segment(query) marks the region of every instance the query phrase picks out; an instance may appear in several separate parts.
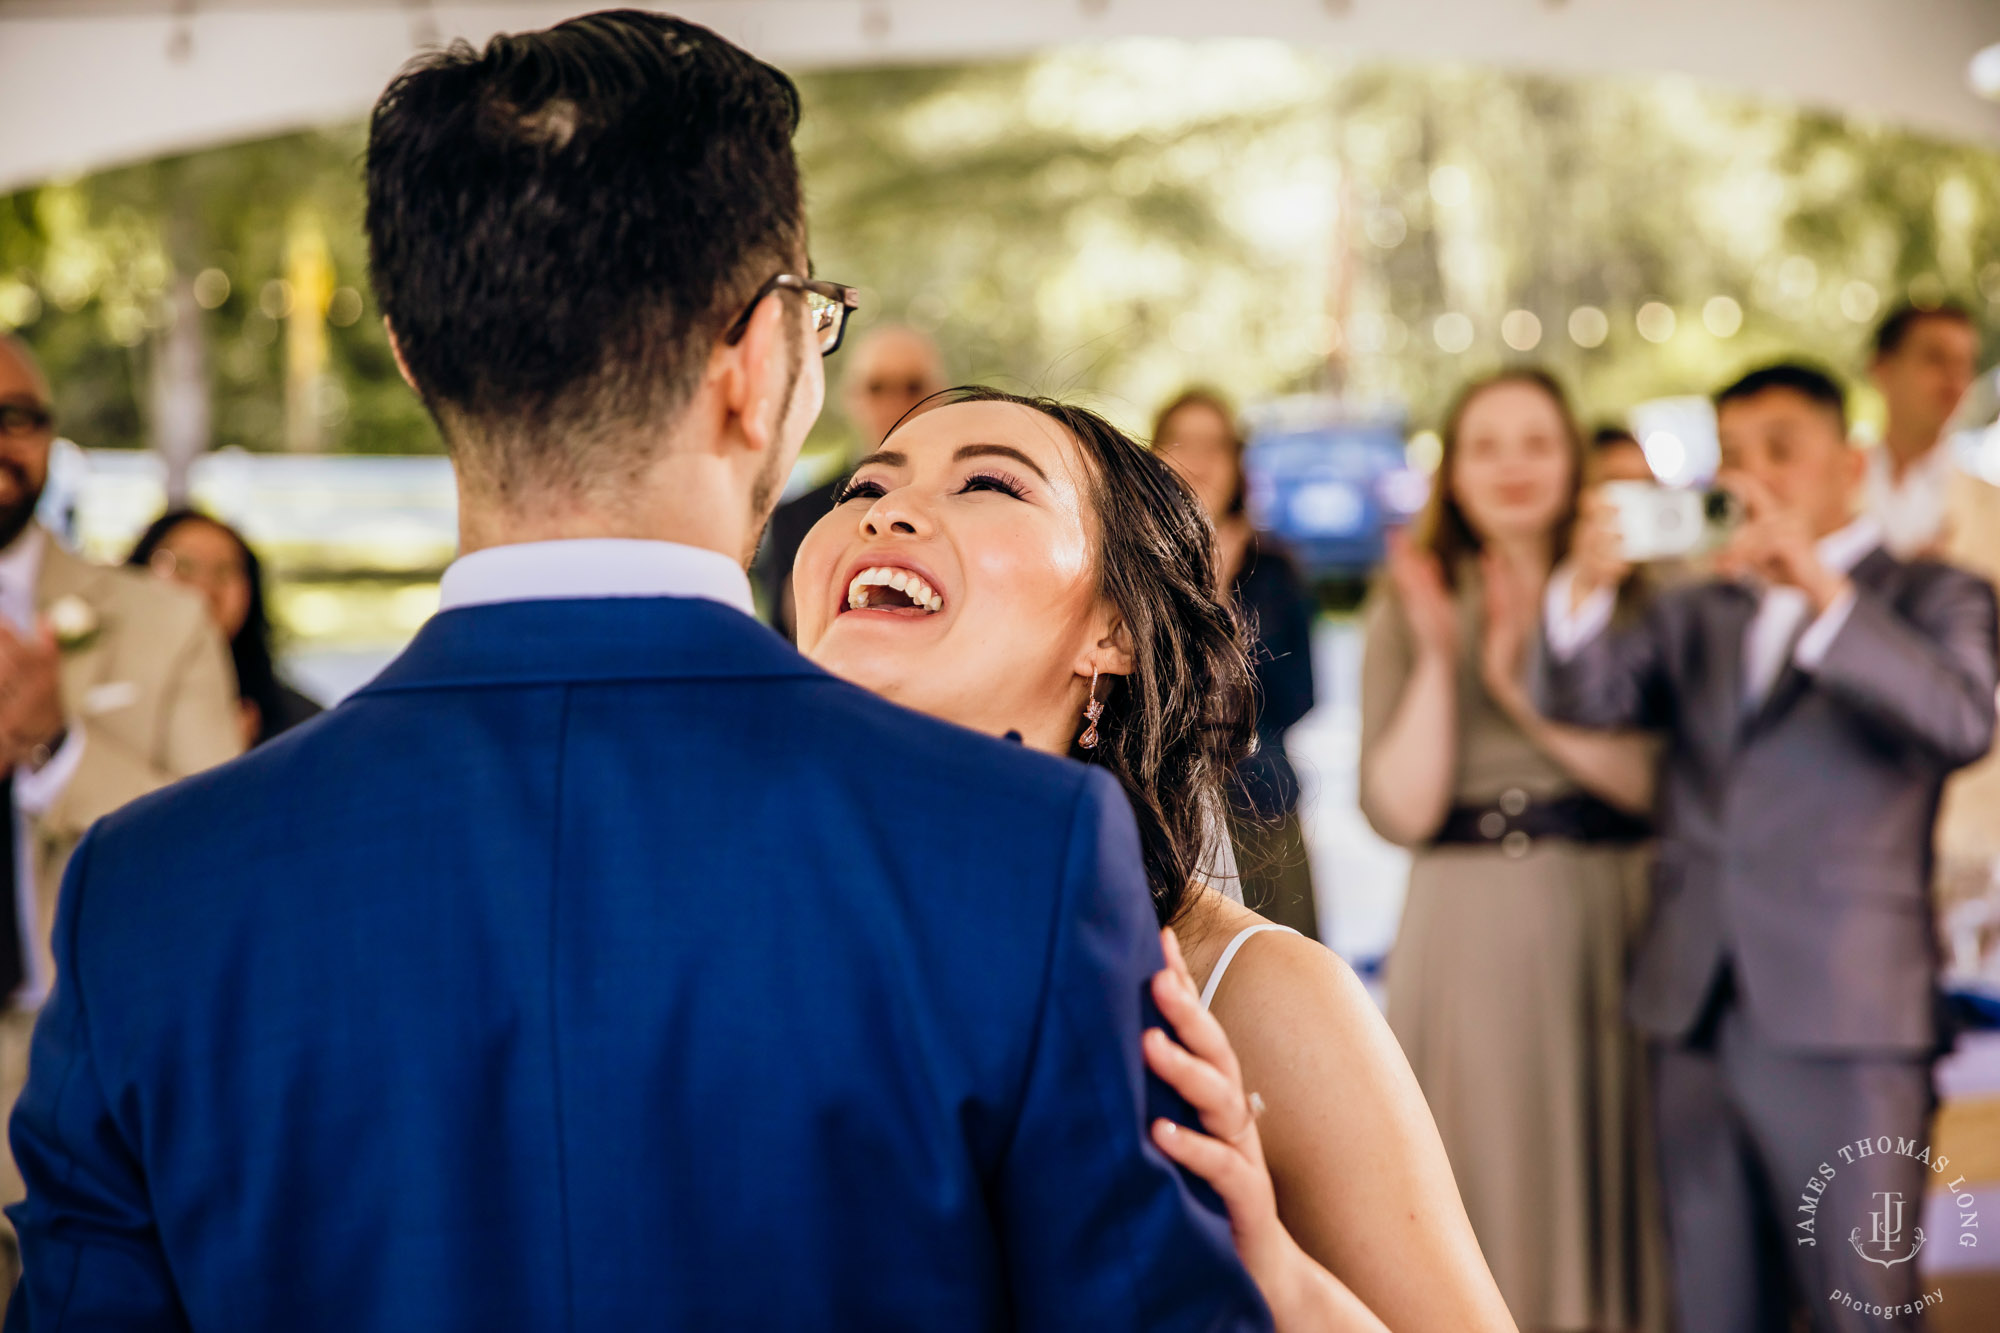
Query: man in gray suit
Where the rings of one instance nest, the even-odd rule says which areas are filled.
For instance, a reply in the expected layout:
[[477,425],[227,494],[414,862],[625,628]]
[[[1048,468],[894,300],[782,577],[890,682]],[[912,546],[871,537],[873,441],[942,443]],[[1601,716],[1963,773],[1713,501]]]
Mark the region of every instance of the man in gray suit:
[[[1816,369],[1780,364],[1750,374],[1716,396],[1725,485],[1744,499],[1748,515],[1715,560],[1717,577],[1669,589],[1628,629],[1610,629],[1612,592],[1627,571],[1614,513],[1598,498],[1587,502],[1571,558],[1550,582],[1536,686],[1550,716],[1582,725],[1664,732],[1655,904],[1634,956],[1628,1011],[1651,1043],[1654,1099],[1678,1320],[1687,1333],[1747,1333],[1788,1328],[1787,1273],[1816,1330],[1880,1329],[1882,1308],[1923,1306],[1911,1249],[1934,1159],[1923,1149],[1933,1102],[1929,1066],[1939,1043],[1929,886],[1932,830],[1944,777],[1986,751],[1995,725],[1996,606],[1989,584],[1943,564],[1890,558],[1872,519],[1852,517],[1865,460],[1848,442],[1842,388]],[[1898,1312],[1896,1327],[1918,1326],[1921,1317]]]

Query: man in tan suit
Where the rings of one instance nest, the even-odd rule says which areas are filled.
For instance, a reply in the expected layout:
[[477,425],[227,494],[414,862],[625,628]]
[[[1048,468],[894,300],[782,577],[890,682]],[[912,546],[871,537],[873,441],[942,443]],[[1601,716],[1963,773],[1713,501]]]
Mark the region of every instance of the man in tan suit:
[[[9,1114],[24,1082],[33,1020],[54,979],[49,940],[58,889],[70,852],[91,822],[139,796],[234,756],[242,748],[233,677],[225,646],[196,595],[140,573],[90,564],[65,551],[33,518],[46,478],[54,430],[49,385],[28,349],[16,339],[0,336],[0,890],[0,1091],[0,1117]],[[0,1206],[25,1195],[10,1153],[0,1146]],[[0,1223],[0,1309],[14,1272],[12,1227]]]
[[[1887,403],[1887,422],[1882,445],[1870,452],[1866,507],[1881,522],[1890,552],[1905,560],[1919,555],[1942,559],[2000,585],[2000,487],[1963,470],[1951,456],[1945,430],[1977,374],[1980,347],[1977,328],[1964,308],[1948,304],[1928,309],[1905,305],[1891,312],[1877,331],[1870,375]],[[2000,747],[1982,761],[1956,775],[1946,786],[1936,834],[1938,884],[1943,905],[1994,890],[2000,871]]]

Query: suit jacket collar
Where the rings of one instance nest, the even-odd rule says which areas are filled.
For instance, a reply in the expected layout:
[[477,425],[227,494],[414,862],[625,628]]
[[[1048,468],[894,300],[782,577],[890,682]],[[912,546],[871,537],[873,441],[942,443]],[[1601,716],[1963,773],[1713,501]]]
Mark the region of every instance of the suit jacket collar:
[[1903,567],[1903,563],[1878,544],[1860,559],[1850,571],[1849,576],[1856,586],[1878,592],[1885,591],[1888,585]]
[[36,601],[38,610],[46,610],[49,606],[65,597],[75,595],[91,602],[95,592],[112,573],[107,568],[79,557],[67,549],[51,535],[43,532],[41,563],[36,585]]
[[825,677],[824,673],[764,625],[719,602],[697,597],[621,597],[524,601],[473,606],[440,612],[425,625],[408,648],[359,694],[477,686],[582,683],[630,680]]

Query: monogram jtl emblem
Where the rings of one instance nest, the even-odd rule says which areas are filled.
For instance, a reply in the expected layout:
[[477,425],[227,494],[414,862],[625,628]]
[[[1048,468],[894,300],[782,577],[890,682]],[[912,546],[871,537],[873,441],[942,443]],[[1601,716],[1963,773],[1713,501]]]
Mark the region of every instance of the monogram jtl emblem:
[[1850,1233],[1850,1242],[1858,1255],[1868,1262],[1888,1268],[1909,1261],[1921,1250],[1926,1238],[1921,1227],[1912,1228],[1914,1243],[1906,1253],[1894,1257],[1895,1249],[1902,1243],[1904,1222],[1904,1195],[1895,1191],[1882,1191],[1872,1195],[1881,1205],[1871,1213],[1871,1235],[1865,1247],[1861,1239],[1861,1231],[1858,1226]]

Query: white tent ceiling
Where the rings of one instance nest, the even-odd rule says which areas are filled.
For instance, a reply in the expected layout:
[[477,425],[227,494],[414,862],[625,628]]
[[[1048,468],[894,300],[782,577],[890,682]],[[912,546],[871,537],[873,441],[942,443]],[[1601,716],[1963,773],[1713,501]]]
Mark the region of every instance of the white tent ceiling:
[[[789,69],[1008,56],[1055,44],[1129,36],[1276,38],[1367,57],[1415,61],[1461,60],[1558,73],[1677,73],[1748,93],[1869,116],[1959,138],[2000,144],[2000,104],[1974,95],[1967,74],[1976,51],[2000,42],[2000,0],[1227,0],[689,0],[663,7],[715,28]],[[601,5],[516,0],[0,0],[0,190],[93,168],[360,116],[404,59],[426,43],[541,26]]]

